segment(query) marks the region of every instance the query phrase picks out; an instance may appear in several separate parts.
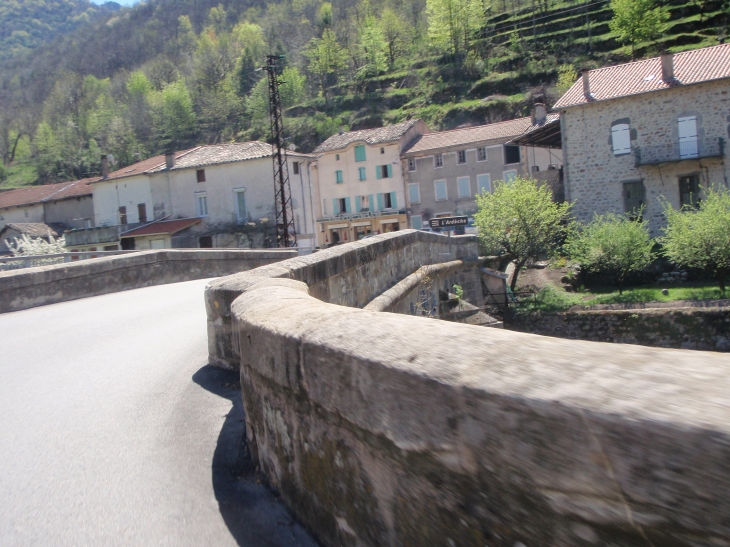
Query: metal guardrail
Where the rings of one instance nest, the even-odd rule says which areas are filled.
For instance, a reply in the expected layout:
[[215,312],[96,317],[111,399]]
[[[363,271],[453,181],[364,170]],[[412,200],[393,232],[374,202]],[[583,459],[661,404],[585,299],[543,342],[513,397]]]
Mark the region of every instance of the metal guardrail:
[[43,255],[4,257],[0,258],[0,271],[17,270],[32,267],[63,263],[80,260],[84,260],[109,256],[139,252],[138,250],[119,250],[115,251],[83,251]]
[[384,216],[390,216],[402,214],[406,214],[405,210],[390,209],[392,210],[370,211],[362,211],[354,213],[348,213],[325,217],[320,218],[315,221],[319,222],[325,222],[343,220],[352,220],[374,218]]
[[724,157],[725,140],[721,137],[716,139],[693,140],[687,141],[669,143],[662,145],[635,148],[635,163],[636,167],[644,165],[655,165],[663,163],[684,161],[686,160],[707,158],[712,157]]

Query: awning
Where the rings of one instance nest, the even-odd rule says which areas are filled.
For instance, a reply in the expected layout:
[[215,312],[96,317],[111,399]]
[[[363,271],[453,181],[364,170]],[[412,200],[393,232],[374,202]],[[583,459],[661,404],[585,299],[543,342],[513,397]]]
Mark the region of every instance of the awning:
[[354,222],[352,223],[352,227],[356,227],[371,226],[371,222],[367,221],[369,222]]
[[120,238],[148,236],[172,235],[191,226],[201,222],[202,218],[189,218],[187,219],[182,219],[159,221],[153,222],[120,234]]
[[344,224],[339,224],[327,225],[326,228],[329,229],[336,229],[347,228],[350,226],[346,223]]
[[546,148],[553,148],[560,149],[562,145],[560,119],[558,118],[548,122],[543,125],[527,131],[521,135],[511,140],[508,144],[526,146],[530,146]]
[[393,219],[385,219],[380,221],[380,224],[398,223],[402,221],[401,220],[397,218]]

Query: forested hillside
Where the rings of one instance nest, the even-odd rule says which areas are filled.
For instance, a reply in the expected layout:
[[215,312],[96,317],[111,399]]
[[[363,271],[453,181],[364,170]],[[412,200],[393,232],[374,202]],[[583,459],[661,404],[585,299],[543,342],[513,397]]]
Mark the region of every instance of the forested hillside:
[[[592,67],[657,53],[662,48],[679,50],[717,43],[726,33],[728,2],[669,0],[654,4],[655,0],[493,0],[342,0],[330,3],[319,0],[282,0],[268,4],[255,0],[150,0],[79,28],[29,52],[0,61],[0,178],[4,187],[69,179],[97,173],[100,153],[113,153],[119,167],[169,149],[199,144],[268,138],[267,95],[260,68],[268,52],[284,55],[282,97],[286,107],[285,126],[289,142],[306,152],[340,128],[370,127],[420,116],[435,130],[526,115],[536,94],[553,102],[561,89],[573,82],[580,67]],[[656,14],[654,27],[633,25],[638,4],[643,12]],[[615,11],[624,9],[627,23],[620,27],[610,23]]]

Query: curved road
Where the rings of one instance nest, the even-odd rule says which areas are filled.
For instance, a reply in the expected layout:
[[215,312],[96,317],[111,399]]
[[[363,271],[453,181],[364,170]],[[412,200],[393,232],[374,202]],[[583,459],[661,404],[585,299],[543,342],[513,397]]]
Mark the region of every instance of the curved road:
[[206,280],[202,280],[123,292],[0,315],[0,546],[158,545],[163,546],[312,546],[316,545],[268,490],[250,473],[242,443],[243,419],[237,375],[206,366],[207,347],[203,290]]

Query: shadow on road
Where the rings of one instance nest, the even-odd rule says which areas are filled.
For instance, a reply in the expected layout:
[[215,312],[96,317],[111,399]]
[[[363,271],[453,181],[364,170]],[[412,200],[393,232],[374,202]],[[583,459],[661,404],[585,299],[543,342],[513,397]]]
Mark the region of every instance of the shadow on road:
[[207,365],[197,371],[192,377],[193,381],[208,391],[231,401],[232,405],[219,435],[212,463],[212,483],[221,514],[232,535],[241,547],[317,547],[315,543],[303,528],[294,519],[286,508],[260,480],[256,473],[246,445],[244,413],[241,397],[239,376],[237,372],[227,371]]

